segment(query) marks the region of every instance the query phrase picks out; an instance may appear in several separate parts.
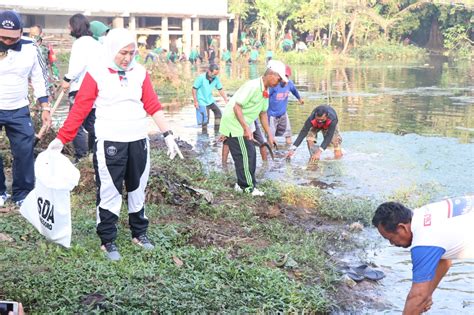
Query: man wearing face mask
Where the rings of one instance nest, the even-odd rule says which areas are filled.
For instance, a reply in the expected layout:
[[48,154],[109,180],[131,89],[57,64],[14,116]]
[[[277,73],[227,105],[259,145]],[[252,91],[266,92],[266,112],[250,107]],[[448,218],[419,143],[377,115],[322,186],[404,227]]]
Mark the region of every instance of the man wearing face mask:
[[[63,79],[62,86],[65,91],[69,90],[69,101],[71,108],[74,103],[75,97],[81,85],[86,73],[86,69],[95,63],[101,56],[102,48],[100,43],[92,37],[92,33],[90,29],[90,23],[84,15],[80,14],[75,14],[69,20],[69,27],[71,31],[71,35],[76,39],[73,44],[71,51],[68,70]],[[87,156],[88,152],[92,152],[93,145],[95,140],[94,130],[95,110],[92,110],[80,128],[73,142],[75,150],[76,163],[82,158]]]
[[[43,125],[47,128],[51,127],[50,107],[48,103],[47,88],[48,74],[41,53],[32,42],[21,38],[22,28],[20,16],[15,11],[0,11],[0,131],[4,129],[10,142],[11,152],[13,156],[13,166],[12,199],[19,207],[26,196],[34,187],[34,157],[33,152],[34,130],[29,110],[28,89],[28,81],[30,77],[35,96],[42,108],[41,116]],[[9,197],[6,191],[5,178],[2,159],[0,156],[0,206],[4,206],[5,202]]]
[[[329,145],[333,145],[334,154],[334,158],[339,160],[343,156],[341,146],[342,140],[337,127],[338,123],[338,119],[336,111],[328,105],[321,105],[316,107],[308,117],[297,138],[289,150],[286,156],[289,159],[294,155],[295,151],[306,136],[308,148],[311,154],[310,161],[314,162],[319,160],[321,155]],[[320,146],[313,152],[313,147],[316,143],[317,139],[317,135],[320,131],[323,135],[324,139]]]
[[213,89],[217,89],[227,105],[228,100],[218,76],[219,72],[219,66],[216,64],[211,64],[206,72],[197,77],[194,82],[192,92],[194,103],[198,117],[201,115],[201,119],[198,119],[198,123],[201,121],[203,132],[207,131],[207,126],[209,122],[209,114],[211,110],[214,114],[214,129],[216,134],[219,130],[220,122],[222,116],[222,112],[216,104],[212,94]]

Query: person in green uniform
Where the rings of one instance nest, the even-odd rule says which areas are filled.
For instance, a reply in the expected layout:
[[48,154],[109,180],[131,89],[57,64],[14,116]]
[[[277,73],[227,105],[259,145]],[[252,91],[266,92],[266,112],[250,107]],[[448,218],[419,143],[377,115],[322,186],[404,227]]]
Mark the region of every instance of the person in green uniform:
[[255,63],[257,63],[259,54],[258,49],[254,46],[251,51],[250,54],[248,61],[250,64]]
[[231,52],[225,48],[223,50],[221,59],[227,64],[231,64],[232,63],[231,56]]
[[221,111],[218,107],[212,94],[213,89],[217,89],[226,104],[228,100],[226,94],[220,81],[218,75],[220,71],[218,64],[210,64],[207,71],[196,78],[193,84],[192,92],[194,104],[196,111],[197,122],[202,125],[203,132],[207,132],[207,126],[209,122],[209,114],[211,110],[214,114],[214,129],[216,133],[218,132],[222,115]]
[[273,145],[275,141],[270,131],[268,120],[267,111],[269,103],[268,98],[269,96],[268,89],[277,85],[282,81],[286,83],[288,80],[285,74],[285,64],[277,60],[271,60],[267,65],[267,69],[263,76],[252,80],[248,81],[238,89],[228,102],[221,121],[220,132],[224,138],[225,136],[224,145],[228,145],[234,162],[236,172],[237,180],[235,187],[236,191],[241,191],[252,194],[254,196],[261,196],[265,193],[256,188],[255,172],[256,168],[256,152],[253,140],[253,135],[251,126],[259,116],[263,128],[267,135],[269,144]]

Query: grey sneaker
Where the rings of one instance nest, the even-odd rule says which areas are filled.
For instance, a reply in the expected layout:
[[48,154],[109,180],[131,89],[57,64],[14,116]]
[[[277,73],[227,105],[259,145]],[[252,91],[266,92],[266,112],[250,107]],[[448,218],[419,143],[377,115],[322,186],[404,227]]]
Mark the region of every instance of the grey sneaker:
[[3,207],[10,196],[9,194],[5,193],[4,193],[0,195],[0,207]]
[[114,242],[110,242],[110,243],[103,244],[100,249],[107,253],[107,258],[111,260],[112,261],[117,261],[121,259],[121,257],[117,247]]
[[137,245],[147,250],[151,250],[154,249],[154,245],[151,243],[146,234],[142,234],[136,238],[132,238],[132,242]]

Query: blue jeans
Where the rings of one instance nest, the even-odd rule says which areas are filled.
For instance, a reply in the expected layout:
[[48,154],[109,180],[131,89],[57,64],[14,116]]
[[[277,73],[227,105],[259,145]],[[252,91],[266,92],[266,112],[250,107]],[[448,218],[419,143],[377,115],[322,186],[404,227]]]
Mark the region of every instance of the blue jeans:
[[[35,180],[34,171],[34,155],[33,151],[34,145],[34,130],[28,106],[13,110],[0,110],[0,130],[5,129],[8,138],[10,142],[10,146],[13,159],[12,171],[13,175],[12,188],[12,201],[18,201],[23,200],[34,187]],[[5,176],[3,165],[3,160],[0,156],[0,195],[6,192]]]

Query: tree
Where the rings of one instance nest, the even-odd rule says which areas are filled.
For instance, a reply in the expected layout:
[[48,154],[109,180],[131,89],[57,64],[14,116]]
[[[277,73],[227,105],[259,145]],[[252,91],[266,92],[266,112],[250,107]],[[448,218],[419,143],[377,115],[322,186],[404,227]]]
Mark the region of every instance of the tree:
[[234,14],[234,24],[232,36],[232,53],[236,53],[238,45],[238,37],[240,26],[241,20],[246,18],[250,8],[249,0],[229,0],[229,12]]

